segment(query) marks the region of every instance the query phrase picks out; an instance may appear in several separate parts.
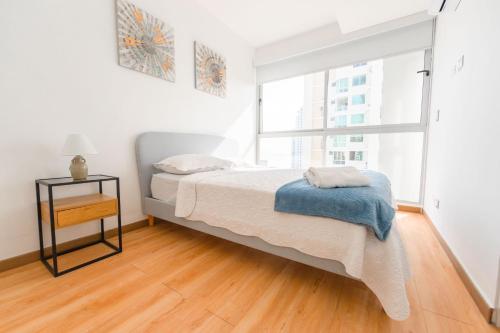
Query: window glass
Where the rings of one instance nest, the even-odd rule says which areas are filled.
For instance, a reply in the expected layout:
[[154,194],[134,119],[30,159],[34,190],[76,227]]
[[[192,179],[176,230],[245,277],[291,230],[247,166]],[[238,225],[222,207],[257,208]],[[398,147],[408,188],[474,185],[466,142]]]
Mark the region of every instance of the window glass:
[[336,84],[337,92],[340,93],[347,92],[348,90],[349,81],[347,78],[343,78],[343,79],[338,80]]
[[356,105],[365,104],[365,95],[363,94],[359,94],[361,95],[353,95],[351,101],[352,105]]
[[337,105],[336,111],[339,112],[347,111],[348,109],[348,97],[339,97],[338,96],[336,105]]
[[351,115],[351,125],[357,125],[364,124],[365,120],[364,119],[364,114],[354,114],[356,115]]
[[350,136],[350,142],[353,143],[359,143],[363,142],[363,135],[356,135],[354,136]]
[[329,157],[332,164],[337,165],[345,165],[345,152],[339,151],[330,151],[329,154],[330,155]]
[[347,143],[347,139],[346,136],[342,135],[338,135],[333,137],[333,146],[336,147],[345,147]]
[[350,151],[350,160],[353,161],[363,161],[363,151]]
[[[399,200],[418,202],[420,198],[420,183],[425,126],[402,126],[409,124],[420,124],[423,96],[423,84],[425,76],[415,74],[424,67],[425,51],[417,51],[392,57],[373,60],[279,81],[262,84],[260,91],[260,133],[266,134],[259,137],[258,160],[260,164],[275,167],[304,169],[312,165],[354,166],[361,169],[370,169],[382,172],[391,179],[394,197]],[[398,124],[405,133],[386,133],[385,125],[392,125],[390,130],[398,130]],[[363,126],[370,126],[370,134],[359,134]],[[287,133],[272,134],[274,131],[291,132]],[[415,128],[415,132],[405,132],[410,128]]]
[[325,73],[321,72],[278,81],[262,84],[261,106],[262,110],[262,132],[323,128],[323,123],[324,95]]
[[[368,134],[362,134],[363,142],[347,142],[345,146],[340,147],[335,145],[339,136],[328,136],[326,142],[325,165],[338,165],[334,157],[342,154],[349,157],[343,165],[352,166],[362,169],[369,169],[382,172],[388,176],[391,181],[392,189],[395,198],[411,202],[419,202],[422,150],[423,152],[423,132],[417,132],[415,133],[410,132],[406,133]],[[352,138],[361,136],[351,136]]]
[[358,75],[354,76],[352,80],[352,84],[353,86],[357,86],[366,84],[366,74],[361,74],[363,75]]
[[[386,58],[375,60],[334,69],[328,70],[328,82],[336,82],[340,79],[349,79],[352,83],[352,89],[340,94],[336,88],[328,88],[327,100],[338,99],[339,95],[343,97],[348,97],[349,103],[344,111],[348,112],[355,111],[364,111],[365,119],[369,120],[365,125],[370,126],[375,125],[420,123],[421,113],[423,80],[421,75],[416,75],[416,72],[424,68],[424,50]],[[328,127],[336,127],[331,117],[338,109],[328,103]]]
[[322,147],[323,138],[320,136],[309,136],[307,137],[286,137],[264,138],[260,139],[260,158],[258,162],[261,165],[270,167],[285,168],[307,168],[312,165],[321,166],[323,162],[324,149]]
[[345,115],[339,115],[341,116],[337,116],[333,117],[333,121],[335,124],[334,128],[335,127],[346,127],[347,125],[347,116]]

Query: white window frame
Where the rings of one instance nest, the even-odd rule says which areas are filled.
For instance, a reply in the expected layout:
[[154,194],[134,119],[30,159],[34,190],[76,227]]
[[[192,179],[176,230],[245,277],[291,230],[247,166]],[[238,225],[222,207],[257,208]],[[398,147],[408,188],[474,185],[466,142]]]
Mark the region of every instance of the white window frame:
[[[421,177],[418,202],[411,202],[402,200],[398,200],[399,203],[419,206],[423,206],[423,200],[425,181],[425,165],[427,150],[429,110],[430,102],[431,75],[421,74],[414,73],[417,75],[423,75],[421,114],[419,123],[390,124],[340,127],[327,127],[328,113],[328,90],[329,72],[330,68],[325,69],[325,94],[323,112],[323,127],[318,129],[305,129],[281,131],[269,131],[263,132],[262,88],[262,84],[257,85],[257,120],[256,149],[256,160],[258,163],[260,156],[260,139],[267,138],[292,137],[322,136],[322,148],[326,147],[327,136],[339,135],[374,134],[401,133],[409,133],[414,132],[423,133],[423,139],[421,167]],[[432,49],[424,49],[424,69],[432,72]],[[325,163],[326,157],[326,148],[323,155],[323,164]]]

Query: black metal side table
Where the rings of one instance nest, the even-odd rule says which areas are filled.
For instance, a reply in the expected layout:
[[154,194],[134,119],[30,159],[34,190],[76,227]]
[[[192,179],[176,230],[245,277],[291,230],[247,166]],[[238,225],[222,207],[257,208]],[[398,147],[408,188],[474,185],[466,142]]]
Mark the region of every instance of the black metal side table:
[[[122,252],[122,235],[119,178],[117,177],[105,175],[91,175],[83,180],[74,180],[70,177],[39,179],[35,180],[36,186],[37,209],[40,249],[40,260],[55,277],[62,275],[117,254]],[[59,252],[57,252],[56,232],[56,228],[69,226],[90,221],[100,219],[100,238],[96,241]],[[58,268],[58,257],[99,243],[103,243],[114,251],[107,254],[64,270],[60,271]],[[99,193],[89,195],[65,198],[54,200],[53,195],[53,187],[74,185],[85,183],[98,183],[99,187]],[[105,217],[117,216],[118,228],[118,247],[105,239],[104,222]],[[42,221],[50,223],[51,239],[51,254],[45,256]],[[111,197],[104,195],[102,186],[104,181],[115,181],[116,187],[116,197]],[[46,186],[48,190],[48,201],[41,202],[40,195],[40,185]],[[52,258],[52,265],[47,261]]]

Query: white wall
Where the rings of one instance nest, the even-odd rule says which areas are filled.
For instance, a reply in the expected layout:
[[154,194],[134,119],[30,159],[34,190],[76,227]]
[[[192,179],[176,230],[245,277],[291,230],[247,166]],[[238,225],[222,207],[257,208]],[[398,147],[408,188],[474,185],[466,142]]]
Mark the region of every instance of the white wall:
[[[68,175],[69,158],[60,155],[66,133],[80,132],[88,135],[101,154],[88,158],[90,172],[116,175],[121,178],[123,218],[125,224],[142,219],[134,150],[134,139],[140,132],[156,130],[211,133],[228,136],[239,141],[241,155],[254,157],[255,123],[255,74],[252,64],[254,50],[221,23],[190,1],[178,0],[134,0],[137,5],[167,22],[175,28],[176,62],[176,83],[171,83],[118,66],[117,59],[115,17],[115,4],[113,0],[49,0],[41,1],[19,0],[0,0],[0,30],[2,34],[0,58],[0,153],[2,166],[0,176],[0,260],[34,250],[38,247],[34,178]],[[193,40],[202,42],[225,56],[227,60],[228,95],[225,100],[194,89]],[[59,242],[98,231],[96,224],[92,223],[60,231]],[[55,194],[60,195],[65,191],[57,190]],[[90,191],[89,187],[83,186],[83,191]]]
[[[500,250],[500,216],[498,205],[500,194],[500,155],[498,151],[500,120],[500,104],[498,100],[500,84],[500,44],[499,40],[500,22],[499,18],[500,4],[499,0],[463,0],[458,11],[448,11],[438,17],[435,46],[427,179],[425,198],[425,209],[443,237],[489,303],[493,308],[497,278]],[[462,54],[466,57],[462,71],[453,74],[453,66]],[[433,199],[440,199],[440,209],[434,208]],[[441,110],[439,123],[434,120],[437,109]]]

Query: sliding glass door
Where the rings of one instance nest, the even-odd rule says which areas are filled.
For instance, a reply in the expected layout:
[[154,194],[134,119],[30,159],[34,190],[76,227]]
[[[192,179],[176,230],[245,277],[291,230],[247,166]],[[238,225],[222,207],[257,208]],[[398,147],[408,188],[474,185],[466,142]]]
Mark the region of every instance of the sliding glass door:
[[402,202],[421,203],[422,181],[428,112],[430,76],[417,72],[430,69],[430,50],[422,50],[390,57],[358,63],[343,67],[262,84],[259,88],[258,164],[272,167],[295,168],[306,168],[312,165],[353,166],[363,169],[378,170],[388,175],[391,180],[395,197]]

